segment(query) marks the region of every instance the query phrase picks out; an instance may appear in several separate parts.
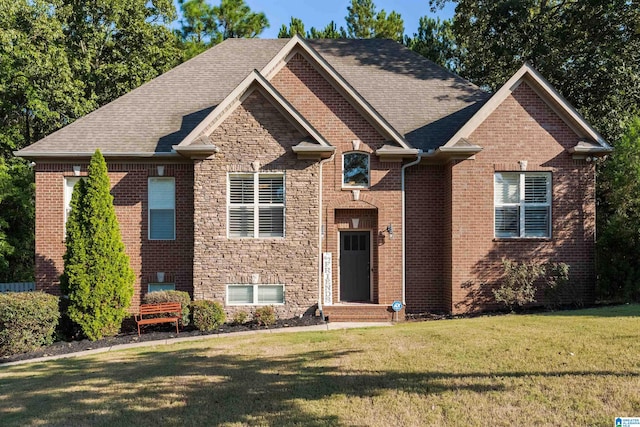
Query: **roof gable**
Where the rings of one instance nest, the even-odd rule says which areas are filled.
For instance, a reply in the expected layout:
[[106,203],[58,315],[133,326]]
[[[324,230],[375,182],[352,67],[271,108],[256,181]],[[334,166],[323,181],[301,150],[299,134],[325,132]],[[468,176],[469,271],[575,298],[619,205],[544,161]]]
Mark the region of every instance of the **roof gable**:
[[275,76],[282,67],[297,53],[301,54],[308,62],[315,66],[316,70],[343,96],[383,135],[389,138],[391,142],[406,150],[411,150],[411,155],[415,151],[400,132],[396,129],[354,88],[314,49],[300,35],[295,35],[273,58],[273,59],[262,68],[261,73],[269,80]]
[[585,153],[588,145],[591,154],[611,152],[612,148],[604,139],[552,86],[547,80],[542,77],[530,64],[525,63],[445,144],[440,150],[451,148],[457,145],[461,139],[466,140],[490,114],[491,115],[502,102],[516,90],[521,83],[526,82],[548,106],[581,138],[586,140],[576,152]]
[[305,152],[316,152],[331,153],[335,150],[317,130],[256,70],[253,70],[245,79],[178,144],[171,147],[177,152],[186,155],[209,155],[218,151],[217,147],[208,139],[217,128],[242,102],[253,91],[258,90],[303,134],[309,135],[313,141],[306,139],[300,145]]

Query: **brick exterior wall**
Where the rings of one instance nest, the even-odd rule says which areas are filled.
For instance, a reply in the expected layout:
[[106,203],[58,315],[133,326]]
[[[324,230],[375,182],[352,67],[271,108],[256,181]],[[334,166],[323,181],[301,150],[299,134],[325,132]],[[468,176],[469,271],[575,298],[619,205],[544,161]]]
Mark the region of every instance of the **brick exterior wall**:
[[[226,284],[252,284],[252,275],[259,274],[259,284],[283,284],[285,288],[285,305],[275,306],[280,317],[290,317],[312,311],[318,299],[318,226],[319,204],[319,167],[316,161],[298,160],[292,149],[304,136],[258,91],[253,91],[210,136],[221,152],[208,160],[196,161],[194,167],[194,298],[222,301],[229,315],[239,310],[251,311],[251,306],[226,306]],[[261,171],[280,171],[285,173],[286,230],[284,238],[227,238],[227,176],[229,172],[253,172],[252,164],[255,160],[261,164]]]
[[450,241],[446,226],[448,217],[446,206],[446,167],[441,165],[421,165],[408,168],[405,173],[406,207],[407,224],[406,239],[406,308],[408,312],[449,312],[447,290],[451,288],[448,273],[448,260],[447,243]]
[[[373,295],[372,303],[388,304],[402,297],[401,243],[402,224],[401,217],[401,171],[399,163],[382,163],[374,153],[386,140],[318,71],[308,60],[298,53],[275,75],[271,82],[274,86],[336,149],[334,158],[323,165],[323,223],[325,234],[321,251],[332,253],[333,304],[340,301],[340,269],[339,232],[345,230],[355,230],[351,218],[361,219],[357,230],[371,231],[373,252],[371,271]],[[354,150],[353,140],[361,141],[358,150],[370,154],[370,188],[361,190],[359,200],[355,200],[351,190],[342,188],[342,154]],[[391,239],[379,233],[391,223],[396,237]]]
[[[336,149],[335,156],[320,167],[318,160],[299,160],[291,150],[304,136],[258,89],[246,95],[210,136],[221,152],[205,160],[196,160],[191,164],[166,164],[165,176],[176,176],[177,241],[148,241],[147,236],[147,178],[155,174],[155,163],[109,163],[109,172],[124,241],[136,275],[135,307],[158,271],[164,271],[179,290],[188,290],[194,298],[226,302],[227,284],[251,284],[256,274],[260,284],[284,284],[286,304],[275,306],[281,318],[312,312],[319,298],[319,251],[332,253],[333,304],[340,303],[340,231],[353,230],[371,231],[371,303],[386,305],[402,297],[402,218],[401,163],[382,163],[374,152],[388,140],[300,53],[296,53],[270,82]],[[406,299],[408,312],[439,311],[459,313],[496,308],[491,291],[501,277],[501,258],[563,262],[571,265],[570,275],[587,302],[593,297],[594,275],[595,191],[594,165],[573,158],[565,151],[579,141],[575,133],[546,105],[526,83],[522,83],[473,133],[468,140],[484,148],[474,159],[453,161],[443,165],[425,164],[408,168],[406,176]],[[494,239],[494,172],[520,171],[520,160],[528,160],[528,171],[551,171],[553,194],[551,239]],[[230,172],[253,173],[257,161],[260,170],[285,172],[286,229],[284,238],[227,238],[227,177]],[[57,294],[64,250],[62,221],[64,176],[73,176],[72,164],[39,164],[36,169],[36,272],[38,288]],[[355,149],[353,141],[360,141],[356,150],[370,154],[370,187],[356,193],[342,186],[342,155]],[[322,178],[322,237],[319,233],[320,174]],[[252,311],[252,306],[224,306],[230,315],[239,310]],[[388,225],[393,225],[394,239],[385,232]]]
[[[165,282],[174,282],[177,289],[192,293],[193,239],[193,168],[191,164],[172,164],[162,163],[165,167],[164,176],[174,176],[176,184],[176,241],[153,241],[148,239],[148,210],[147,193],[148,177],[157,175],[157,164],[114,163],[108,160],[108,168],[115,208],[124,244],[136,277],[132,308],[135,312],[146,291],[148,282],[156,282],[156,272],[165,272]],[[77,162],[72,164],[52,163],[37,163],[36,171],[36,288],[50,293],[59,294],[59,278],[64,267],[62,258],[65,251],[63,222],[64,218],[64,187],[65,177],[74,177],[72,167],[79,164],[83,167],[80,175],[86,175],[86,163]]]
[[[562,262],[570,264],[570,279],[578,287],[585,301],[592,300],[594,287],[595,179],[594,165],[583,160],[574,160],[566,150],[578,144],[578,137],[526,83],[522,83],[472,134],[468,140],[484,148],[474,160],[456,161],[447,166],[451,175],[451,281],[452,299],[450,309],[455,313],[495,308],[491,289],[496,286],[502,272],[501,257],[523,261],[527,260]],[[548,171],[552,173],[552,239],[494,239],[493,173],[503,171],[520,171],[519,160],[528,160],[527,171]]]

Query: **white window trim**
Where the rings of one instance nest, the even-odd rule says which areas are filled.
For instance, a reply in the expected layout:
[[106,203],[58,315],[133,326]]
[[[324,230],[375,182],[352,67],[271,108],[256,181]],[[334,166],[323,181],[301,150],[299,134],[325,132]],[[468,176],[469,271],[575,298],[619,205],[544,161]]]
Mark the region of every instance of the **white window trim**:
[[[258,284],[235,283],[231,284],[226,284],[226,293],[225,300],[226,306],[267,306],[271,305],[276,306],[281,306],[285,305],[286,301],[286,289],[284,284],[274,284],[268,283]],[[257,292],[259,286],[281,286],[283,295],[283,303],[259,303],[258,300],[258,290]],[[253,303],[233,303],[229,302],[229,288],[234,286],[253,287]]]
[[63,204],[64,202],[63,211],[63,235],[66,240],[66,223],[68,219],[68,211],[70,211],[70,205],[73,193],[73,189],[69,194],[67,191],[68,187],[68,181],[75,181],[73,188],[75,189],[75,185],[84,177],[70,176],[65,176],[63,182],[64,187],[63,190],[63,199],[64,197]]
[[[149,177],[147,184],[147,218],[148,222],[147,227],[147,236],[148,240],[153,241],[175,241],[177,237],[177,229],[176,225],[177,217],[177,202],[176,197],[177,193],[176,182],[175,177]],[[174,221],[173,228],[173,239],[155,239],[151,237],[151,207],[149,201],[149,193],[150,183],[152,179],[157,179],[172,180],[174,184],[174,208],[173,206],[174,213],[173,217]]]
[[[362,151],[356,150],[345,152],[342,155],[341,177],[342,189],[366,189],[370,188],[371,184],[371,157],[370,153]],[[344,172],[345,156],[351,154],[355,154],[353,153],[363,154],[367,155],[368,161],[367,160],[368,166],[367,175],[368,185],[365,186],[361,185],[349,185],[344,182]]]
[[[494,195],[493,223],[494,227],[494,238],[499,239],[552,239],[552,210],[553,203],[552,192],[552,181],[553,177],[551,172],[516,172],[504,171],[502,172],[495,172],[493,181]],[[519,217],[519,236],[497,236],[496,225],[495,210],[500,207],[518,207]],[[495,196],[495,186],[497,174],[518,175],[519,197],[519,202],[515,203],[503,203],[497,204]],[[549,215],[548,220],[547,236],[527,236],[525,226],[525,207],[543,207],[548,208]],[[525,203],[525,176],[543,176],[547,178],[546,183],[546,197],[549,203]]]
[[[287,193],[286,188],[286,173],[278,171],[259,172],[231,172],[227,174],[226,186],[227,200],[227,238],[232,239],[284,239],[286,235],[286,198]],[[237,208],[253,208],[254,222],[254,232],[253,236],[239,237],[230,235],[230,212],[232,207]],[[260,225],[259,216],[260,208],[268,208],[281,207],[283,210],[283,232],[282,236],[274,236],[260,237],[259,229]],[[262,175],[262,177],[273,176],[281,176],[283,181],[283,186],[284,192],[283,199],[283,203],[275,203],[265,204],[259,202],[259,180]],[[252,177],[254,182],[253,193],[253,203],[237,203],[231,204],[230,176],[248,177]]]

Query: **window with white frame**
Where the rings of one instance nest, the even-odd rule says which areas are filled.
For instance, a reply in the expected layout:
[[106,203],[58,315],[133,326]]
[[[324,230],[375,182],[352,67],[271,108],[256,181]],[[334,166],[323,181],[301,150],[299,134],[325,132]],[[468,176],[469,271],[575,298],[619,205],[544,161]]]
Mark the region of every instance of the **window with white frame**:
[[253,285],[237,284],[227,285],[227,305],[273,305],[284,304],[284,285],[280,284],[268,284],[270,285],[259,284]]
[[168,283],[162,282],[164,283],[148,283],[148,293],[156,292],[161,291],[175,291],[175,283]]
[[285,186],[283,173],[254,173],[250,174],[229,174],[228,179],[228,235],[235,238],[250,237],[266,238],[271,237],[284,237],[285,221]]
[[66,223],[70,213],[71,209],[71,201],[74,188],[76,184],[80,181],[81,177],[64,177],[64,216],[63,223],[65,226],[65,235],[66,233]]
[[148,235],[150,240],[175,240],[175,179],[172,177],[151,177],[148,181],[148,221],[149,231]]
[[343,187],[352,188],[367,188],[370,184],[370,157],[368,153],[358,152],[351,152],[343,154]]
[[502,172],[494,174],[495,236],[499,238],[515,238],[532,237],[547,238],[551,236],[551,173],[545,172]]

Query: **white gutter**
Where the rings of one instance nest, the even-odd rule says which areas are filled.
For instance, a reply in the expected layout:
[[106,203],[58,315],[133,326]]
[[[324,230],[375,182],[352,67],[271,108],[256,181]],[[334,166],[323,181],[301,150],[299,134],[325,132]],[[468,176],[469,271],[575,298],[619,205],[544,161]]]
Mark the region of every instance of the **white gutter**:
[[402,211],[402,301],[403,307],[406,306],[406,227],[405,184],[405,169],[411,166],[417,165],[422,160],[423,152],[420,148],[417,154],[417,159],[414,161],[403,165],[401,169],[401,177]]
[[318,309],[324,322],[324,317],[322,304],[323,272],[322,270],[323,266],[322,247],[323,235],[322,231],[323,223],[323,164],[335,158],[335,150],[330,157],[322,160],[319,163],[319,209],[318,240],[319,245],[318,250]]

